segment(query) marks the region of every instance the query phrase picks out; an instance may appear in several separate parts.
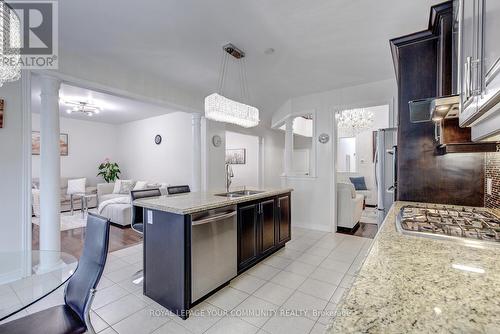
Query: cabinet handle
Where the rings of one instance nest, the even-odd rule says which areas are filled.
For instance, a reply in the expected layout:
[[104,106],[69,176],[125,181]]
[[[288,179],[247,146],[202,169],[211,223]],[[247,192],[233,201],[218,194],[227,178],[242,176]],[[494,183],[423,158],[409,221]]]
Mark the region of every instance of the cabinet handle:
[[465,94],[466,100],[468,100],[471,95],[471,70],[472,56],[471,58],[470,56],[466,58],[465,69]]

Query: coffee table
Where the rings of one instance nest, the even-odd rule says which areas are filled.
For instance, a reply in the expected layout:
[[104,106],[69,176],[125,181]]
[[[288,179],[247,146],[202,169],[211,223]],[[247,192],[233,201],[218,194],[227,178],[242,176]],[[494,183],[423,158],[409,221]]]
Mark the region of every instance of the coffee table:
[[82,214],[82,218],[85,218],[85,213],[88,213],[88,201],[94,198],[97,198],[97,194],[89,193],[76,193],[70,195],[71,213],[72,216],[74,213],[74,205],[73,201],[76,197],[76,199],[80,198],[82,202],[81,207]]

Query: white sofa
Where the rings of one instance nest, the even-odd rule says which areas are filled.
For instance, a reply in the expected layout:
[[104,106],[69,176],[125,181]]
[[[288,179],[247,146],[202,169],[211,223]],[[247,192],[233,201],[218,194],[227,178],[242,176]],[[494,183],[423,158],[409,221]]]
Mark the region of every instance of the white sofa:
[[359,177],[364,176],[366,185],[368,190],[356,190],[356,193],[363,195],[365,200],[365,204],[371,206],[377,206],[377,189],[374,183],[371,179],[371,177],[366,176],[359,173],[349,172],[337,172],[337,183],[351,183],[349,177]]
[[353,183],[337,183],[337,227],[339,227],[347,229],[352,230],[360,220],[363,210],[363,195],[356,193]]
[[[130,194],[117,194],[113,193],[115,183],[101,183],[97,185],[97,197],[99,209],[102,203],[108,200],[120,198],[127,198],[129,201],[126,203],[114,203],[104,206],[99,214],[111,220],[112,223],[122,226],[129,226],[131,223],[131,212],[132,208],[130,200]],[[162,183],[149,183],[146,188],[160,188],[162,194],[166,194],[166,184]]]
[[[111,220],[112,223],[123,226],[127,226],[131,224],[131,204],[114,203],[104,207],[102,211],[99,214]],[[98,206],[105,201],[110,199],[126,197],[130,198],[130,194],[114,194],[113,191],[114,187],[114,183],[101,183],[97,185],[97,194]]]

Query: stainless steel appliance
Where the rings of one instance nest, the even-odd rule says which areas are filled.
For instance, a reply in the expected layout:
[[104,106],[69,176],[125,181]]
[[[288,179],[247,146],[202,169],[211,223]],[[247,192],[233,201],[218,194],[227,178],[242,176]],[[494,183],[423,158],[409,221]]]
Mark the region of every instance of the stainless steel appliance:
[[378,129],[376,136],[375,171],[375,177],[377,189],[377,209],[385,213],[391,206],[395,199],[397,183],[397,128]]
[[192,214],[191,219],[191,302],[194,302],[230,280],[237,275],[237,210],[236,206],[228,206],[198,213]]
[[500,219],[492,213],[484,209],[450,207],[439,205],[433,205],[421,206],[409,205],[401,208],[396,221],[397,229],[404,234],[450,240],[459,241],[470,244],[475,244],[488,242],[493,245],[500,246]]

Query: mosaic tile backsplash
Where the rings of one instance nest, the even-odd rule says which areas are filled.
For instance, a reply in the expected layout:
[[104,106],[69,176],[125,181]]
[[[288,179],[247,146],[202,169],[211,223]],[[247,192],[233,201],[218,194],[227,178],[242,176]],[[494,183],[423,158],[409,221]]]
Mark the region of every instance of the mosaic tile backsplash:
[[[485,159],[485,207],[500,209],[500,151],[495,153],[487,153]],[[492,179],[492,190],[491,195],[488,195],[487,190],[487,181],[488,177]]]

